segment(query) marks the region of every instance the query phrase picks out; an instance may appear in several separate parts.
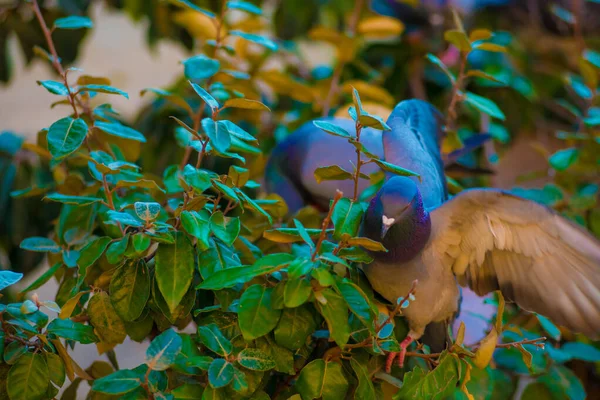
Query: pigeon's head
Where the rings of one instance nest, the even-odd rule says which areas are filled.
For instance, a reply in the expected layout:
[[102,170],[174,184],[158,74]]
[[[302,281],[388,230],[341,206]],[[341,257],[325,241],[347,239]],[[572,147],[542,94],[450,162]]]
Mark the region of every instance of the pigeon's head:
[[388,180],[381,188],[377,196],[381,206],[381,217],[382,223],[381,234],[381,238],[385,237],[389,229],[395,224],[399,223],[408,218],[412,218],[417,207],[422,204],[419,190],[415,182],[410,178],[399,176],[395,176]]

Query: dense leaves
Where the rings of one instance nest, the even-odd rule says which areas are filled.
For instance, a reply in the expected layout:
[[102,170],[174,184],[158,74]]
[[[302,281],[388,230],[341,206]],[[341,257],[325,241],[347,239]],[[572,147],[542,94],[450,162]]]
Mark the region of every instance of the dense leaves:
[[[600,362],[598,343],[566,331],[541,315],[526,314],[496,296],[488,301],[498,310],[495,320],[482,316],[486,336],[470,347],[469,326],[461,325],[453,343],[437,354],[421,343],[410,348],[404,368],[385,369],[386,353],[398,351],[408,329],[402,315],[414,297],[387,304],[374,293],[360,269],[378,251],[387,251],[381,243],[362,236],[361,221],[370,198],[390,175],[425,177],[373,154],[368,134],[395,126],[386,118],[399,100],[414,97],[427,98],[441,110],[443,160],[451,193],[487,182],[474,173],[499,168],[515,137],[523,132],[557,136],[534,145],[545,161],[542,170],[519,179],[553,179],[542,189],[513,189],[516,193],[552,207],[600,236],[597,175],[600,116],[597,100],[600,54],[587,48],[596,39],[581,36],[593,32],[568,5],[546,7],[561,24],[563,38],[546,43],[542,32],[521,31],[506,22],[503,13],[474,13],[462,22],[460,14],[442,8],[431,16],[415,2],[277,2],[264,10],[260,1],[221,1],[111,2],[105,5],[145,24],[148,42],[154,46],[163,38],[180,43],[188,52],[169,88],[144,88],[147,102],[135,119],[118,114],[107,101],[130,99],[109,77],[89,75],[71,65],[75,37],[104,22],[90,20],[88,2],[39,2],[35,0],[9,7],[2,20],[0,79],[6,81],[11,49],[7,38],[16,37],[28,64],[36,56],[56,71],[55,79],[38,81],[39,89],[51,94],[62,117],[40,130],[36,140],[23,141],[3,132],[0,142],[0,288],[2,292],[0,342],[0,398],[31,399],[73,398],[91,387],[90,398],[219,399],[506,399],[515,397],[518,380],[522,398],[584,398],[598,376],[591,363]],[[334,136],[351,149],[352,159],[344,166],[328,163],[314,171],[301,170],[302,182],[288,182],[281,174],[302,167],[294,148],[287,150],[281,171],[267,162],[272,147],[311,119],[308,126]],[[280,195],[307,182],[328,188],[353,187],[318,209],[309,206],[292,213],[310,196],[301,192],[296,204],[285,204]],[[131,339],[145,344],[138,367],[126,369],[121,354]],[[97,350],[103,361],[85,360],[81,366],[71,357],[83,344]],[[54,300],[41,299],[36,291],[51,281],[59,286]],[[462,148],[482,133],[490,133],[484,151]],[[311,53],[325,41],[332,54],[324,62]],[[326,148],[308,156],[327,160],[339,148]],[[422,13],[437,29],[425,29],[414,18]],[[40,274],[29,280],[29,270],[43,258]],[[266,180],[276,185],[272,194],[261,184]],[[415,116],[410,125],[429,124]],[[403,134],[420,136],[410,127]],[[550,337],[544,349],[540,336]]]

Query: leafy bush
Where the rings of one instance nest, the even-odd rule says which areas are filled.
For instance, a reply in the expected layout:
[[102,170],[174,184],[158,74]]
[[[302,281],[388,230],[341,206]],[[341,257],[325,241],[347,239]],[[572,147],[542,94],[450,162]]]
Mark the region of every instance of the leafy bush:
[[[560,329],[543,316],[527,314],[494,296],[498,309],[490,334],[476,345],[464,345],[465,325],[461,325],[451,348],[434,355],[422,344],[409,354],[408,369],[385,372],[385,353],[397,350],[408,330],[400,314],[410,303],[414,289],[392,305],[381,303],[357,266],[371,261],[367,251],[384,251],[382,245],[358,235],[366,198],[381,184],[381,175],[370,176],[373,186],[365,193],[338,193],[324,216],[310,206],[290,217],[281,198],[260,189],[265,161],[273,145],[300,124],[319,115],[350,115],[356,123],[354,133],[323,121],[314,124],[331,134],[344,137],[357,148],[356,170],[347,172],[336,165],[314,171],[318,180],[364,179],[359,168],[370,161],[395,174],[409,175],[413,172],[378,159],[359,142],[362,126],[389,129],[383,120],[400,97],[425,94],[446,113],[444,153],[460,149],[463,141],[480,132],[490,132],[498,148],[505,149],[514,132],[543,118],[567,145],[552,154],[543,148],[556,180],[542,189],[514,189],[520,194],[556,208],[600,236],[598,185],[600,110],[596,106],[600,54],[586,48],[576,14],[557,6],[551,10],[575,30],[576,55],[553,63],[553,47],[535,52],[516,26],[514,37],[479,14],[476,27],[467,31],[457,13],[446,12],[444,38],[449,45],[441,49],[435,35],[413,41],[400,39],[404,30],[427,30],[366,9],[364,2],[291,2],[274,9],[243,1],[193,2],[188,0],[128,2],[122,7],[135,19],[148,18],[150,43],[167,38],[181,42],[195,54],[182,62],[183,77],[169,89],[149,88],[141,93],[156,98],[131,125],[123,121],[105,99],[130,95],[115,87],[107,77],[90,76],[66,63],[75,60],[75,44],[63,51],[67,37],[74,41],[93,25],[80,2],[60,2],[64,10],[44,8],[35,0],[10,7],[5,20],[13,23],[33,14],[40,27],[33,52],[55,70],[59,78],[37,83],[58,98],[55,105],[64,107],[66,115],[38,134],[37,143],[25,143],[10,133],[1,134],[3,186],[2,196],[3,245],[9,267],[0,272],[0,288],[8,301],[0,306],[1,397],[13,399],[53,399],[63,387],[62,399],[75,398],[82,380],[91,384],[90,398],[314,399],[435,398],[509,399],[520,389],[523,397],[583,399],[598,373],[589,362],[600,362],[600,350],[588,339]],[[318,67],[309,72],[293,39],[304,38],[331,43],[337,51],[334,68]],[[115,353],[126,338],[149,342],[144,364],[132,369],[119,369]],[[108,360],[81,367],[68,355],[70,350],[92,342]],[[18,293],[9,291],[40,259],[27,252],[43,254],[49,267],[39,278]],[[53,302],[30,294],[53,278],[61,284]],[[479,152],[461,157],[461,162],[470,167],[497,162],[497,156]],[[453,193],[487,178],[448,178]],[[272,20],[282,41],[265,34]],[[32,224],[22,224],[21,213],[31,214]],[[318,11],[325,15],[317,27],[312,16]],[[540,77],[535,63],[550,66]],[[29,55],[32,43],[20,41]],[[375,10],[386,2],[372,2]],[[194,334],[180,331],[191,326]]]

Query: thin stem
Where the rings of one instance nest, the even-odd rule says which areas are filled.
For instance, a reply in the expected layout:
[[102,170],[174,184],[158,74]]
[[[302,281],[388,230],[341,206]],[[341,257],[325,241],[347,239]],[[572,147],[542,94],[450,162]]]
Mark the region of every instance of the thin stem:
[[[354,190],[353,201],[356,202],[358,198],[358,193],[360,174],[360,169],[363,164],[361,160],[361,152],[359,148],[356,148],[357,161],[355,174],[354,177]],[[362,129],[362,125],[357,120],[356,125],[356,139],[359,144],[360,142],[360,137]]]
[[389,323],[401,312],[403,306],[407,302],[411,295],[414,295],[418,281],[416,278],[412,283],[410,288],[407,294],[399,301],[394,309],[387,318],[375,331],[376,335],[378,333]]
[[341,191],[337,190],[334,198],[328,213],[325,219],[323,220],[321,232],[310,260],[314,261],[315,260],[320,250],[322,243],[326,236],[326,231],[331,221],[332,215],[335,207],[338,201],[343,197],[343,193]]
[[67,74],[61,64],[52,38],[52,34],[44,20],[37,0],[32,0],[32,7],[35,14],[45,37],[52,59],[52,64],[55,69],[62,79],[64,84],[67,89],[69,94],[68,97],[70,103],[73,109],[75,118],[79,118],[79,113],[76,107],[75,100],[75,93],[73,93],[69,87],[67,79]]
[[[338,92],[340,78],[346,63],[345,61],[340,61],[334,70],[328,93],[323,104],[323,116],[328,116],[334,96]],[[351,38],[355,35],[360,15],[364,5],[364,0],[356,0],[354,9],[348,25],[348,33]]]
[[583,7],[584,7],[583,0],[572,0],[572,10],[574,17],[573,27],[575,40],[580,52],[583,52],[586,46],[583,33],[582,25]]
[[455,124],[458,117],[457,113],[456,108],[461,97],[461,92],[463,84],[465,78],[465,74],[467,59],[467,52],[461,52],[461,56],[458,76],[457,77],[453,85],[451,99],[447,112],[446,129],[451,131],[455,129]]
[[[227,9],[225,0],[222,0],[221,5],[221,9],[218,21],[214,22],[216,29],[216,34],[215,45],[213,53],[213,58],[215,58],[218,50],[222,47],[222,42],[225,37],[221,37],[221,33],[224,23],[224,19]],[[198,132],[205,106],[202,103],[197,111],[192,117],[193,121],[193,131]],[[198,156],[196,164],[196,168],[200,168],[203,159],[205,154],[207,143],[208,145],[208,138],[203,143],[201,151]],[[185,151],[184,156],[180,164],[180,169],[183,169],[187,164],[192,153],[192,148],[188,146]],[[212,77],[207,80],[206,84],[207,88],[212,83]]]

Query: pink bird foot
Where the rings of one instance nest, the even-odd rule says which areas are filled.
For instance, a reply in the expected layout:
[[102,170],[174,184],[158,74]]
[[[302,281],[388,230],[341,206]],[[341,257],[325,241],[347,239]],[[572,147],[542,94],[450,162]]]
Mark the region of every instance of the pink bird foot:
[[390,352],[386,361],[386,370],[385,368],[386,373],[390,373],[394,359],[398,356],[398,365],[401,369],[404,365],[404,361],[406,356],[407,348],[413,341],[413,339],[409,334],[400,344],[400,352]]

